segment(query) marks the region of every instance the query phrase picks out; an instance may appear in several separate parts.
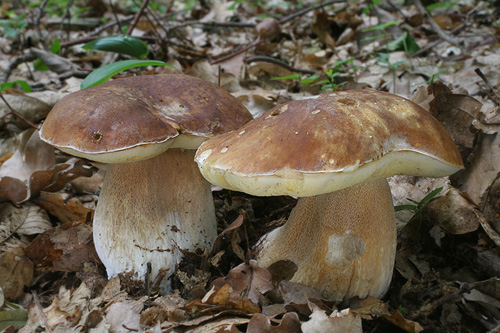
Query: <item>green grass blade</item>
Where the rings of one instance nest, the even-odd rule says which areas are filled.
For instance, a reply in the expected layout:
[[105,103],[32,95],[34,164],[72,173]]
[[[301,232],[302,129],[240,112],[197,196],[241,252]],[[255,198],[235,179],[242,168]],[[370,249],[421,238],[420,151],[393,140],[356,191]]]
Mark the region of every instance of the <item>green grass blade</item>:
[[123,61],[119,61],[99,68],[95,70],[91,73],[82,81],[81,85],[81,89],[84,89],[101,84],[105,82],[110,78],[115,75],[123,71],[128,69],[146,66],[172,66],[162,61],[146,60],[125,60]]

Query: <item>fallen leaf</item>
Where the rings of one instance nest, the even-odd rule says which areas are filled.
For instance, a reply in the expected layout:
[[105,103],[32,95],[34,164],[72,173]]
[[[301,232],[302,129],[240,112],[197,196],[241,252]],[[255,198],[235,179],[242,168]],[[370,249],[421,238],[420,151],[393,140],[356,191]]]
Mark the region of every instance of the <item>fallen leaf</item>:
[[478,139],[470,156],[469,164],[464,172],[457,174],[457,183],[463,184],[458,188],[462,191],[466,192],[473,202],[482,207],[486,198],[488,189],[500,173],[500,137],[497,133],[493,134],[485,134],[481,133],[478,137]]
[[426,204],[422,210],[423,217],[427,219],[434,225],[440,227],[449,233],[454,234],[463,234],[475,231],[479,227],[480,223],[477,218],[478,208],[465,193],[459,191],[452,187],[446,194]]
[[3,294],[6,300],[13,301],[22,295],[25,287],[30,285],[33,278],[34,268],[33,264],[24,254],[24,253],[21,247],[12,252],[5,252],[0,255],[0,285],[3,291]]
[[272,325],[270,319],[265,315],[258,313],[254,314],[248,324],[248,327],[246,333],[288,333],[301,332],[301,323],[297,314],[293,312],[289,312],[284,315],[280,321],[274,319],[273,322],[279,322],[279,325]]
[[57,217],[62,223],[81,222],[87,222],[92,221],[94,210],[85,207],[77,198],[73,197],[68,199],[65,195],[59,193],[41,192],[39,197],[33,200],[38,205],[46,210],[53,216]]
[[310,333],[322,333],[326,332],[339,333],[343,332],[362,333],[362,324],[361,317],[355,314],[349,309],[345,309],[341,311],[334,310],[329,317],[323,309],[322,311],[319,307],[312,305],[312,313],[309,320],[301,325],[302,331]]
[[470,96],[462,94],[455,94],[441,82],[437,82],[428,86],[429,94],[433,94],[434,98],[429,104],[430,108],[429,112],[439,121],[450,134],[457,146],[464,160],[469,155],[473,147],[475,135],[471,130],[473,121],[478,118],[482,105],[481,103]]
[[360,299],[356,297],[349,300],[349,305],[353,313],[360,315],[362,319],[372,320],[374,317],[378,317],[390,314],[389,309],[389,305],[381,300],[370,296],[364,299]]
[[140,314],[144,307],[144,302],[147,298],[147,295],[142,298],[137,300],[129,300],[118,302],[113,303],[106,308],[106,320],[109,325],[109,330],[113,332],[129,332],[132,330],[140,330]]
[[0,219],[3,223],[0,224],[0,240],[2,241],[0,245],[0,250],[5,251],[21,246],[23,247],[27,245],[29,241],[28,235],[35,235],[43,232],[52,227],[52,225],[46,211],[30,202],[26,202],[18,206],[6,202],[0,204]]
[[[4,97],[11,107],[18,113],[33,123],[37,123],[41,120],[46,117],[52,106],[37,98],[23,94],[4,94]],[[0,105],[0,126],[3,126],[7,124],[14,124],[19,129],[31,128],[29,125],[18,117],[10,113],[10,109],[2,102]]]
[[219,278],[214,281],[212,285],[212,289],[206,294],[202,301],[203,303],[221,306],[230,309],[238,309],[250,313],[260,312],[259,306],[266,302],[264,294],[274,288],[271,279],[271,275],[267,270],[257,266],[256,260],[250,260],[249,265],[243,263],[231,270],[226,277]]
[[390,315],[388,315],[384,316],[385,319],[393,324],[398,327],[402,329],[408,333],[417,333],[423,331],[423,329],[421,325],[417,322],[412,321],[404,318],[401,313],[397,310],[396,310]]
[[47,268],[52,271],[76,272],[81,270],[85,262],[99,260],[93,244],[92,229],[89,225],[76,222],[72,223],[66,223],[54,228],[48,230],[34,239],[25,249],[27,256],[33,260],[36,268]]

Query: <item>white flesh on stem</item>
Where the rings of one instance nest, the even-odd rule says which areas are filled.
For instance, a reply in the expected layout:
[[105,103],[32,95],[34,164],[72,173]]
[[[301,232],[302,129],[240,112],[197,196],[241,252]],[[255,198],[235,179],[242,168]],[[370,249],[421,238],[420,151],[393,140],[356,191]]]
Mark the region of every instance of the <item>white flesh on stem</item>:
[[134,272],[137,280],[144,280],[147,270],[147,262],[151,263],[152,269],[151,278],[154,279],[161,268],[168,269],[166,277],[170,276],[183,256],[183,251],[210,248],[214,241],[217,233],[214,207],[210,185],[201,175],[196,164],[193,160],[195,150],[170,149],[154,158],[137,162],[114,164],[108,166],[94,218],[94,240],[97,253],[105,266],[109,277],[113,277],[121,273]]
[[396,230],[391,192],[386,180],[382,179],[358,185],[330,193],[299,199],[286,224],[263,237],[258,248],[259,252],[257,260],[260,266],[267,268],[274,274],[275,272],[285,274],[284,269],[296,271],[290,281],[307,285],[320,291],[324,297],[339,299],[357,296],[364,298],[368,296],[381,297],[385,294],[390,284],[395,260],[396,246]]

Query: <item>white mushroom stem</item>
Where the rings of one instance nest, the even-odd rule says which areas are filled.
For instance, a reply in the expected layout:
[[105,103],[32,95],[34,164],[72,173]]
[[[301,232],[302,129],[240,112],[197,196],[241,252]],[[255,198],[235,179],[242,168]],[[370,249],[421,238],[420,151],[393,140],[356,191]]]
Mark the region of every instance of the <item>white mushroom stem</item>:
[[391,192],[386,180],[382,179],[351,187],[327,194],[310,197],[300,198],[286,224],[263,237],[259,246],[258,262],[260,266],[268,268],[273,274],[281,274],[283,278],[292,277],[289,281],[307,285],[316,289],[326,297],[340,299],[346,297],[358,296],[362,298],[367,296],[382,297],[386,292],[390,283],[395,260],[396,242],[396,230]]
[[156,157],[138,162],[108,165],[103,185],[94,218],[94,240],[97,253],[107,269],[108,278],[123,273],[134,271],[136,278],[143,280],[147,271],[147,263],[151,262],[152,270],[151,278],[155,278],[161,268],[168,269],[167,276],[171,275],[183,256],[183,251],[210,248],[216,237],[216,226],[214,206],[209,183],[201,175],[194,160],[194,150],[171,149]]

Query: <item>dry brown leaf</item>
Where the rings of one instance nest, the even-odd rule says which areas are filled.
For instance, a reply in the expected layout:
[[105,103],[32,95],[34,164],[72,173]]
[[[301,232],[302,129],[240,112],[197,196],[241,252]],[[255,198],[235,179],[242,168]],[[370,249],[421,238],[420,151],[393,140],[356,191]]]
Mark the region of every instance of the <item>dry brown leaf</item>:
[[[21,94],[11,95],[13,94],[4,94],[4,97],[12,108],[17,112],[33,123],[37,123],[41,120],[46,117],[51,108],[51,106],[37,98]],[[24,129],[29,128],[29,125],[14,115],[10,114],[10,109],[2,101],[0,104],[0,126],[10,123],[14,124],[17,128]]]
[[29,202],[23,204],[16,207],[10,203],[4,203],[0,204],[0,219],[3,223],[3,226],[11,225],[7,228],[11,231],[17,234],[28,235],[33,235],[41,233],[52,227],[49,217],[44,209]]
[[248,266],[244,263],[232,269],[226,277],[219,278],[214,281],[211,290],[205,296],[202,301],[205,304],[218,305],[230,309],[238,309],[250,313],[255,313],[260,312],[259,305],[266,303],[265,293],[273,289],[274,287],[271,281],[271,274],[265,269],[258,267],[255,260],[251,260]]
[[29,286],[33,278],[34,268],[33,263],[26,257],[22,248],[18,248],[12,252],[5,252],[0,255],[0,285],[6,300],[11,301],[15,300],[23,294],[24,287]]
[[390,314],[388,304],[378,299],[370,296],[364,299],[355,298],[350,300],[349,303],[351,309],[353,313],[360,315],[364,319],[370,320],[376,317]]
[[479,226],[480,223],[477,217],[478,208],[465,193],[459,191],[452,187],[446,194],[432,201],[425,205],[422,211],[423,216],[431,221],[432,224],[440,227],[446,231],[453,234],[463,234],[475,231]]
[[487,190],[498,176],[500,173],[500,135],[494,134],[480,134],[474,148],[473,152],[471,154],[472,158],[464,173],[460,174],[458,182],[462,184],[459,189],[467,193],[472,200],[480,207],[482,207],[487,194]]
[[121,287],[120,278],[116,276],[111,278],[110,278],[108,282],[104,287],[101,293],[100,297],[104,302],[108,303],[113,302],[117,302],[126,300],[127,294],[125,291],[121,290]]
[[187,302],[177,294],[173,293],[174,294],[167,295],[157,298],[154,302],[154,304],[158,305],[161,309],[167,313],[167,320],[170,322],[180,322],[188,319],[185,311],[181,309]]
[[308,286],[284,280],[279,283],[278,288],[279,292],[286,304],[292,303],[299,304],[307,304],[308,299],[314,298],[315,299],[320,299],[322,295],[318,291]]
[[325,312],[325,311],[316,306],[311,303],[312,313],[309,320],[301,325],[302,331],[310,333],[322,333],[326,332],[337,333],[349,332],[354,333],[362,333],[362,324],[361,317],[353,312],[349,309],[345,309],[341,311],[334,310],[329,317]]
[[264,113],[281,102],[285,102],[291,99],[290,98],[282,95],[279,91],[252,90],[251,91],[244,90],[233,94],[250,112],[254,118],[256,118]]
[[93,244],[92,232],[92,228],[88,225],[76,222],[72,223],[66,223],[54,228],[48,230],[34,239],[25,249],[27,256],[33,260],[37,269],[46,268],[53,271],[76,272],[81,270],[85,262],[99,260]]
[[[4,177],[15,178],[25,183],[24,188],[30,183],[32,174],[36,171],[45,170],[49,170],[53,168],[55,164],[55,152],[53,147],[40,140],[38,132],[31,129],[26,131],[27,134],[21,137],[16,144],[16,150],[13,155],[0,166],[0,177]],[[12,191],[17,192],[18,189],[13,188]],[[29,196],[29,190],[25,189],[26,192]]]
[[94,211],[91,209],[87,208],[76,198],[67,199],[63,194],[59,193],[41,192],[39,197],[33,200],[36,204],[45,209],[52,215],[58,218],[62,223],[81,222],[87,222],[92,220]]
[[472,149],[475,136],[471,131],[473,121],[478,118],[482,105],[481,103],[468,95],[452,93],[450,89],[440,82],[428,85],[428,93],[434,95],[434,99],[429,104],[430,108],[430,112],[445,128],[450,134],[457,145],[464,159],[468,156]]
[[85,166],[83,160],[79,159],[72,159],[65,163],[55,165],[55,155],[54,148],[40,140],[38,131],[27,130],[25,135],[21,136],[16,145],[16,150],[0,167],[0,197],[11,201],[15,203],[19,203],[25,201],[31,197],[37,196],[42,190],[51,191],[56,191],[62,189],[67,183],[76,178],[81,176],[88,177],[92,175],[92,171],[89,167]]
[[412,321],[404,318],[401,313],[397,310],[395,310],[391,315],[387,315],[383,317],[390,322],[398,327],[399,327],[408,333],[417,333],[423,331],[423,329],[421,325],[417,322]]
[[109,331],[114,332],[124,332],[132,330],[140,330],[140,314],[144,307],[144,303],[147,299],[147,295],[141,298],[136,300],[127,300],[119,302],[115,302],[106,308],[106,320],[109,325]]
[[[271,325],[271,320],[265,315],[258,313],[253,315],[248,325],[246,333],[290,333],[301,332],[301,324],[299,318],[297,314],[293,312],[290,312],[285,314],[279,323],[279,325]],[[274,319],[273,321],[275,322],[278,320]]]

